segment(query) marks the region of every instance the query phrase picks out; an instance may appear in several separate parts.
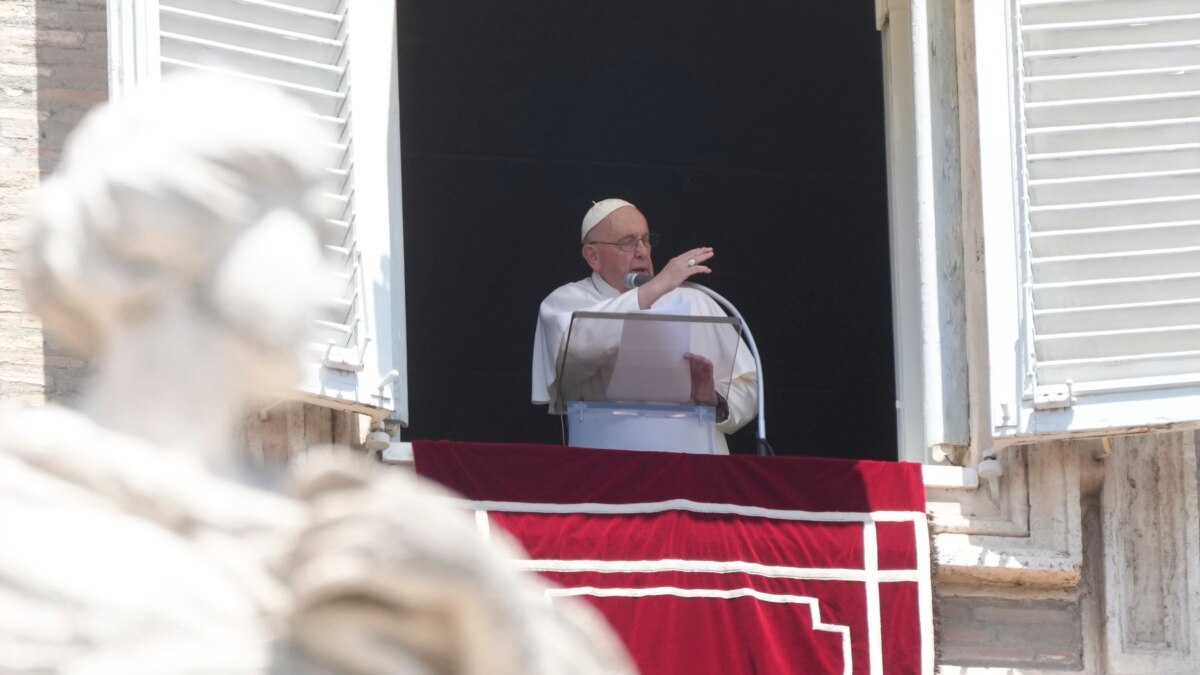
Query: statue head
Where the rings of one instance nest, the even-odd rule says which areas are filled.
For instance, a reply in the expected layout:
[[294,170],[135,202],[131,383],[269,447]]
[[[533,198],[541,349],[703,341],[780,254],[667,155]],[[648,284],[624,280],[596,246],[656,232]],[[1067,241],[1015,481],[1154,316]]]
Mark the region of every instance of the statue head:
[[297,374],[295,354],[308,325],[319,279],[320,188],[328,146],[325,135],[302,105],[271,89],[205,75],[171,77],[127,100],[100,106],[87,116],[71,136],[58,169],[44,181],[23,271],[29,304],[60,343],[84,356],[96,357],[139,324],[165,312],[207,317],[227,335],[246,375],[277,388],[283,379]]

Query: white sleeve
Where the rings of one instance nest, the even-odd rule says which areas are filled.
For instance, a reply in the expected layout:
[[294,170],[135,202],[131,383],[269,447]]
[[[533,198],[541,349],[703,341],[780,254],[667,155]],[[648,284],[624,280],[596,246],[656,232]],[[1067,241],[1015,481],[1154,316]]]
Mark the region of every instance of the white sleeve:
[[[758,404],[757,385],[758,376],[754,359],[748,346],[743,339],[739,338],[733,358],[732,374],[726,399],[729,414],[726,420],[716,425],[717,430],[726,434],[735,432],[756,417]],[[690,295],[694,314],[725,317],[725,311],[710,297],[698,291],[691,291]],[[730,343],[716,339],[711,349],[723,350]]]
[[550,403],[553,398],[558,363],[573,313],[577,311],[622,312],[640,311],[636,290],[631,290],[612,298],[605,299],[588,292],[577,284],[569,284],[558,289],[545,299],[540,307],[533,348],[531,401],[536,404]]
[[738,430],[757,416],[757,373],[751,370],[735,377],[731,382],[726,401],[729,413],[726,420],[716,425],[717,430],[726,434],[730,434]]

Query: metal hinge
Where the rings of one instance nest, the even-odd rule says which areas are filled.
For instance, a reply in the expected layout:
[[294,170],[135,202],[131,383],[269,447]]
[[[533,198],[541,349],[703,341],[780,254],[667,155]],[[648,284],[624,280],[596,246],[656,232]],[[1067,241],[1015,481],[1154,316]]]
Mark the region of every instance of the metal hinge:
[[1055,385],[1043,385],[1035,387],[1033,402],[1035,410],[1049,410],[1070,408],[1076,402],[1073,393],[1073,382],[1069,379],[1065,384]]

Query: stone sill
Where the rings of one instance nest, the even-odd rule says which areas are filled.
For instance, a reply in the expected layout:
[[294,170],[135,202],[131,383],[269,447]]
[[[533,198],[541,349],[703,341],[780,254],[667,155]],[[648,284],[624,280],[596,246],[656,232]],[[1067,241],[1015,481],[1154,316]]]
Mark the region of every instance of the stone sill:
[[388,464],[412,464],[414,460],[413,455],[413,448],[411,442],[392,442],[387,449],[382,451],[381,456],[382,461]]
[[972,468],[926,464],[922,466],[923,481],[926,489],[967,490],[976,490],[980,484],[977,471]]

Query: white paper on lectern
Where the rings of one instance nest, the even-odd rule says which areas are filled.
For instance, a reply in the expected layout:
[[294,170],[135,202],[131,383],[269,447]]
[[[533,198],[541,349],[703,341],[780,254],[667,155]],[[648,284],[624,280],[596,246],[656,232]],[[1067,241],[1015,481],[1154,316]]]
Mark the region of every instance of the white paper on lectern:
[[[607,399],[611,401],[633,401],[667,403],[689,403],[691,399],[690,369],[683,355],[690,350],[691,326],[688,322],[626,320],[624,324],[614,369],[607,391]],[[679,297],[674,302],[646,311],[651,314],[690,316],[690,303],[684,298]]]

